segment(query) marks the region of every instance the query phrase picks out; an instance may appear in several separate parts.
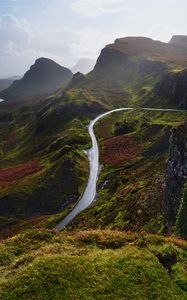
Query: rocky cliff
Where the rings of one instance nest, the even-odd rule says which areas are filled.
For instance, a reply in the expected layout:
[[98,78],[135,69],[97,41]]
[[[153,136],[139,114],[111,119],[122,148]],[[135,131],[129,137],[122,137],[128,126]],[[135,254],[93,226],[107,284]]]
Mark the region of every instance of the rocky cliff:
[[177,214],[183,194],[183,189],[187,174],[187,122],[185,124],[171,130],[170,144],[169,153],[169,158],[167,164],[166,188],[165,201],[166,225],[168,231],[170,231],[172,226],[175,224]]
[[187,69],[183,70],[183,71],[175,73],[169,73],[163,76],[161,80],[156,86],[155,90],[157,95],[165,98],[169,100],[174,105],[180,108],[185,109],[187,108]]

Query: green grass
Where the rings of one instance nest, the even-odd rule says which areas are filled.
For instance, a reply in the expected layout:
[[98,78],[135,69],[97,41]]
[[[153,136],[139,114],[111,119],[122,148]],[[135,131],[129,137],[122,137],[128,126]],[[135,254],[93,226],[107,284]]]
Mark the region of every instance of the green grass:
[[[172,238],[165,238],[160,236],[142,235],[113,231],[85,231],[68,234],[66,232],[62,233],[57,233],[50,231],[28,231],[6,241],[0,245],[0,261],[1,265],[0,294],[0,299],[39,299],[120,299],[118,300],[127,299],[187,299],[187,293],[186,289],[187,279],[184,270],[187,264],[186,255],[186,242]],[[162,257],[168,257],[168,262],[174,251],[176,258],[175,262],[170,265],[171,269],[169,273],[158,259],[158,254]]]

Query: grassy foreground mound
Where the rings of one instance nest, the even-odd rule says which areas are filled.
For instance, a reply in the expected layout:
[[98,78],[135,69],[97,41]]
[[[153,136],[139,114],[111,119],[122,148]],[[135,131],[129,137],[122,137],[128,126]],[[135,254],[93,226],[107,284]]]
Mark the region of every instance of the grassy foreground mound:
[[0,299],[23,299],[108,299],[187,299],[187,242],[169,237],[153,235],[120,232],[118,231],[87,231],[67,233],[68,232],[57,233],[53,231],[45,231],[33,230],[20,234],[1,243],[0,248],[0,268],[1,272],[0,287]]

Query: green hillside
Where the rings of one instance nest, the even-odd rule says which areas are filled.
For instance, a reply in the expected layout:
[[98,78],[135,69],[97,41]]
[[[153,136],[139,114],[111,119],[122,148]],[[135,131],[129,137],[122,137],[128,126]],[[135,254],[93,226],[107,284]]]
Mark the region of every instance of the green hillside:
[[59,212],[65,208],[67,209],[76,203],[86,184],[89,172],[88,160],[86,154],[83,150],[90,148],[90,139],[86,129],[87,123],[104,109],[98,102],[91,100],[84,94],[80,95],[77,102],[74,95],[66,93],[66,101],[62,97],[58,99],[47,101],[42,104],[31,106],[24,106],[20,108],[15,112],[2,112],[0,116],[0,135],[1,139],[0,146],[0,224],[0,231],[3,236],[9,234],[9,226],[17,227],[19,221],[29,220],[29,222],[34,223],[43,216]]

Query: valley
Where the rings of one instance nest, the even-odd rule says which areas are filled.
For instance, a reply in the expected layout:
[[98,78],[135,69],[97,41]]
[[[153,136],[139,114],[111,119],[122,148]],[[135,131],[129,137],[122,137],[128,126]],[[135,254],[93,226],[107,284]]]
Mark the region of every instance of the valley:
[[[167,43],[144,37],[132,37],[120,38],[103,48],[92,70],[88,74],[74,73],[52,60],[44,57],[37,58],[22,78],[17,79],[8,87],[0,92],[0,98],[4,99],[0,105],[0,300],[33,299],[120,299],[187,299],[187,263],[186,258],[187,240],[187,109],[187,78],[186,74],[187,37],[175,36]],[[93,60],[87,61],[93,65]]]

